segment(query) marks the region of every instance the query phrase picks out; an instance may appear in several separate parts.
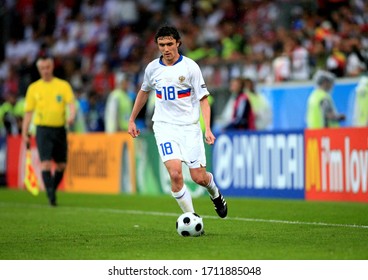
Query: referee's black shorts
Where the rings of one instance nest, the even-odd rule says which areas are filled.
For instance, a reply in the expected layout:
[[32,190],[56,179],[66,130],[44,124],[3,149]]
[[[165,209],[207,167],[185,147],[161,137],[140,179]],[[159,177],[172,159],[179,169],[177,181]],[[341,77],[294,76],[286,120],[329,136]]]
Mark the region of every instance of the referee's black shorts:
[[40,161],[44,161],[53,160],[57,163],[67,163],[67,136],[65,127],[56,127],[40,126],[36,126],[36,141],[40,159]]

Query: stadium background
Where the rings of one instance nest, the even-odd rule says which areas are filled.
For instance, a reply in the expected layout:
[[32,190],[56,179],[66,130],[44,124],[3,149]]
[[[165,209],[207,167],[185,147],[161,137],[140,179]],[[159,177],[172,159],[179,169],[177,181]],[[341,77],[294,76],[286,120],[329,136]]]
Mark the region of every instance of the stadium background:
[[[56,75],[69,79],[77,95],[86,126],[85,131],[77,131],[69,136],[70,149],[68,170],[62,188],[66,191],[76,192],[161,194],[169,192],[169,181],[156,153],[156,147],[148,122],[149,108],[141,115],[139,124],[144,131],[143,137],[134,141],[123,133],[108,135],[104,133],[103,122],[104,100],[114,85],[115,73],[125,72],[131,81],[130,94],[132,98],[141,81],[145,63],[157,55],[151,36],[162,22],[175,24],[183,33],[183,53],[196,59],[201,66],[206,80],[215,100],[213,107],[216,118],[229,95],[227,88],[229,80],[236,75],[251,76],[257,83],[258,90],[269,99],[273,112],[273,123],[267,131],[244,133],[233,132],[218,134],[216,146],[207,149],[209,166],[224,194],[235,196],[278,197],[302,199],[357,201],[368,201],[367,189],[368,155],[367,145],[368,129],[353,127],[355,88],[360,76],[366,73],[367,27],[367,5],[362,1],[261,1],[50,1],[19,1],[6,1],[2,7],[0,43],[1,69],[1,95],[3,104],[15,97],[21,103],[27,84],[36,78],[34,60],[38,54],[48,52],[55,55],[57,64]],[[305,131],[305,110],[307,97],[314,85],[311,77],[318,67],[327,68],[339,77],[333,92],[338,111],[346,114],[347,118],[340,130]],[[13,188],[23,188],[24,150],[17,135],[7,135],[2,128],[0,167],[4,185]],[[293,70],[286,76],[281,75],[273,65],[294,37],[308,53],[307,79],[298,77]],[[355,69],[349,63],[353,54],[363,60]],[[33,162],[39,174],[39,162],[37,153],[33,145]],[[203,192],[187,182],[194,195],[199,197]],[[254,148],[252,152],[245,150],[244,142]],[[355,46],[359,46],[360,54],[356,53]],[[82,26],[83,33],[76,32]],[[70,39],[63,42],[65,36]]]

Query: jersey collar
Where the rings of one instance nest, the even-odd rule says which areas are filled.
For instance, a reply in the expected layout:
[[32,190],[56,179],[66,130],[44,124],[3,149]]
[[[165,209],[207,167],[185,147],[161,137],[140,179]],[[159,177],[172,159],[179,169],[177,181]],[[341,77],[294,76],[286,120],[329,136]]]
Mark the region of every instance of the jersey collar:
[[[181,61],[182,61],[183,57],[180,53],[180,55],[178,59],[173,65],[175,65]],[[164,66],[168,66],[164,64],[162,60],[163,56],[161,56],[159,60],[159,63]]]

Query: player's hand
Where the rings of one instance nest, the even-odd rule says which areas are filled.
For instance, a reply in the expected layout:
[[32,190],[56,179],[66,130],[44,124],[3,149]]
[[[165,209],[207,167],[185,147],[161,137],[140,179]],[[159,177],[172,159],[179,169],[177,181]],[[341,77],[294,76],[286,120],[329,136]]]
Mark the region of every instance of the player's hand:
[[26,133],[25,133],[23,134],[22,135],[22,139],[24,143],[27,147],[28,148],[30,144],[30,135]]
[[209,130],[205,132],[205,142],[210,145],[213,145],[215,141],[216,138],[215,137],[212,132],[212,131]]
[[138,137],[140,134],[140,130],[136,128],[136,126],[134,122],[133,121],[129,121],[128,129],[128,133],[134,138]]
[[67,119],[67,123],[70,128],[74,123],[75,119],[74,117],[70,117]]

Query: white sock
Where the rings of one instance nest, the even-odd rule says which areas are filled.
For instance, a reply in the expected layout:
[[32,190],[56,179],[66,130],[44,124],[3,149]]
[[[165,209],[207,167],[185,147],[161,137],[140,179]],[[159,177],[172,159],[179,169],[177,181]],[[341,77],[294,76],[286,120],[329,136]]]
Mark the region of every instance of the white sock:
[[209,172],[206,173],[209,174],[211,178],[209,184],[206,186],[205,187],[210,195],[213,199],[218,197],[219,196],[219,192],[217,187],[215,183],[213,178],[213,174],[212,174]]
[[172,196],[175,198],[183,212],[191,212],[193,213],[194,211],[191,194],[190,193],[185,185],[183,185],[182,189],[178,192],[172,192]]

